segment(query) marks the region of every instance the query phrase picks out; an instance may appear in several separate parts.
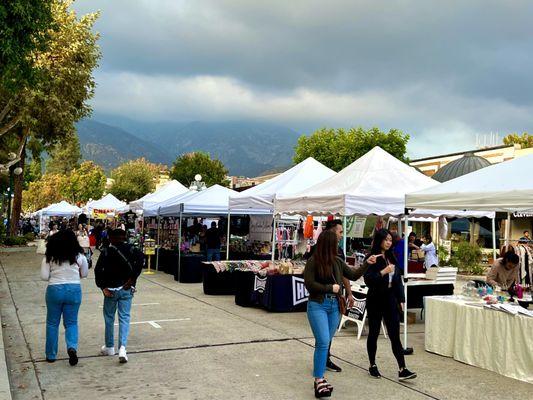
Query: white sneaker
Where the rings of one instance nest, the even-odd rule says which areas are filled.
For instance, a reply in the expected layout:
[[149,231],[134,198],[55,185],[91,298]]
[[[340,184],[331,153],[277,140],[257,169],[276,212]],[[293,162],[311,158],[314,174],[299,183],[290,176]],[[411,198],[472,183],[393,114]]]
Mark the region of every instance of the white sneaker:
[[106,356],[113,356],[116,354],[115,351],[114,347],[106,347],[104,344],[101,349],[100,354]]
[[122,363],[127,363],[128,361],[128,359],[125,347],[123,346],[121,346],[119,350],[119,362]]

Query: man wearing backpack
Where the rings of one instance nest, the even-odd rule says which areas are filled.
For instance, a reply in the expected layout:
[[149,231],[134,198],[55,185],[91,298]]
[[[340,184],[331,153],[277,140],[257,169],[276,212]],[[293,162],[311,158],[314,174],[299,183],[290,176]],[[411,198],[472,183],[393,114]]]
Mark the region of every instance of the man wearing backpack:
[[124,364],[128,361],[126,349],[129,332],[131,306],[137,279],[141,272],[144,262],[144,256],[140,251],[131,245],[126,243],[126,232],[120,229],[111,230],[109,237],[110,245],[101,249],[101,253],[95,268],[95,277],[96,285],[103,291],[104,297],[103,313],[105,324],[105,344],[101,350],[101,355],[115,356],[114,339],[114,327],[115,315],[118,307],[119,331],[119,362]]

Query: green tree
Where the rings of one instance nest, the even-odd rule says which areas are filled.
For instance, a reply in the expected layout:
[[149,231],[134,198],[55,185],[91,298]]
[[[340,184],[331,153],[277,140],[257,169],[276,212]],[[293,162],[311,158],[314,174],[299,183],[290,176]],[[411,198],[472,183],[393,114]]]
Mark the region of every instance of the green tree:
[[303,135],[299,138],[295,149],[294,162],[298,163],[309,157],[312,157],[335,171],[339,171],[347,166],[376,146],[380,147],[402,161],[407,162],[406,153],[409,136],[401,131],[396,129],[392,129],[385,133],[376,127],[366,130],[360,127],[347,130],[343,129],[323,128],[316,131],[309,136]]
[[524,133],[520,135],[516,133],[515,133],[507,135],[503,140],[503,143],[507,145],[511,145],[518,144],[523,148],[529,148],[533,147],[533,135],[527,134],[529,133]]
[[[75,12],[70,9],[72,1],[52,0],[51,5],[53,20],[50,28],[41,33],[47,38],[45,50],[39,47],[33,50],[30,55],[34,69],[39,70],[39,78],[14,92],[5,86],[0,86],[0,140],[7,134],[15,138],[16,145],[14,150],[19,157],[15,160],[24,170],[26,155],[26,146],[29,140],[37,140],[48,149],[74,130],[74,123],[80,119],[89,115],[91,110],[87,102],[93,95],[95,86],[92,71],[97,65],[101,54],[97,45],[98,35],[91,30],[98,16],[97,12],[78,18]],[[20,214],[24,177],[21,175],[15,179],[12,221],[13,226],[17,225]]]
[[37,79],[39,68],[32,61],[31,54],[35,51],[42,51],[46,49],[48,37],[48,29],[52,27],[53,17],[52,18],[51,0],[9,0],[0,3],[0,50],[0,86],[11,91],[15,91]]
[[85,161],[78,167],[74,169],[68,177],[68,182],[64,189],[64,195],[71,203],[85,203],[90,199],[98,199],[102,197],[105,189],[106,182],[107,180],[103,169],[92,161]]
[[22,200],[23,198],[23,207],[26,212],[33,212],[43,208],[51,204],[56,203],[62,200],[68,200],[64,193],[68,183],[68,177],[57,174],[44,174],[41,179],[29,183],[28,189],[23,191]]
[[81,154],[79,140],[77,134],[74,132],[62,138],[60,142],[53,147],[50,152],[50,157],[46,163],[46,172],[49,173],[61,174],[66,175],[71,173],[76,168],[80,166]]
[[226,185],[226,178],[228,171],[224,165],[220,160],[211,158],[209,154],[202,152],[194,152],[180,155],[173,164],[170,175],[172,179],[175,179],[187,187],[193,182],[196,174],[200,174],[202,176],[202,180],[207,186],[211,186],[215,184]]
[[114,181],[110,191],[116,197],[121,200],[133,201],[145,195],[150,192],[154,191],[161,167],[149,162],[143,158],[140,159],[129,161],[115,168],[111,173],[111,177]]

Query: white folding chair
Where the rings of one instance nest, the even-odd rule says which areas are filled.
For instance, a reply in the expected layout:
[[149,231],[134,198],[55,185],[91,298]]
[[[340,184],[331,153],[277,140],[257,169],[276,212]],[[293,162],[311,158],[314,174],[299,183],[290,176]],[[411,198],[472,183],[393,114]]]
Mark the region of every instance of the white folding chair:
[[[366,302],[366,298],[364,299],[355,299],[355,304],[352,310],[353,317],[349,315],[344,315],[341,317],[341,321],[339,325],[338,331],[345,327],[345,323],[348,321],[354,322],[356,324],[358,333],[356,338],[359,340],[362,334],[365,323],[367,317]],[[385,338],[389,338],[388,337],[386,330],[384,326],[383,321],[381,321],[381,327],[383,331]]]

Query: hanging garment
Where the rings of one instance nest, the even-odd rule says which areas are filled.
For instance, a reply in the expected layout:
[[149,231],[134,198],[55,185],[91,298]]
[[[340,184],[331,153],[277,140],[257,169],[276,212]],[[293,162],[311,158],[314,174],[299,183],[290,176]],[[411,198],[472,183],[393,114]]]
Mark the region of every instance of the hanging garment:
[[313,223],[313,216],[307,216],[304,229],[304,238],[308,239],[312,239],[313,237],[314,224]]

